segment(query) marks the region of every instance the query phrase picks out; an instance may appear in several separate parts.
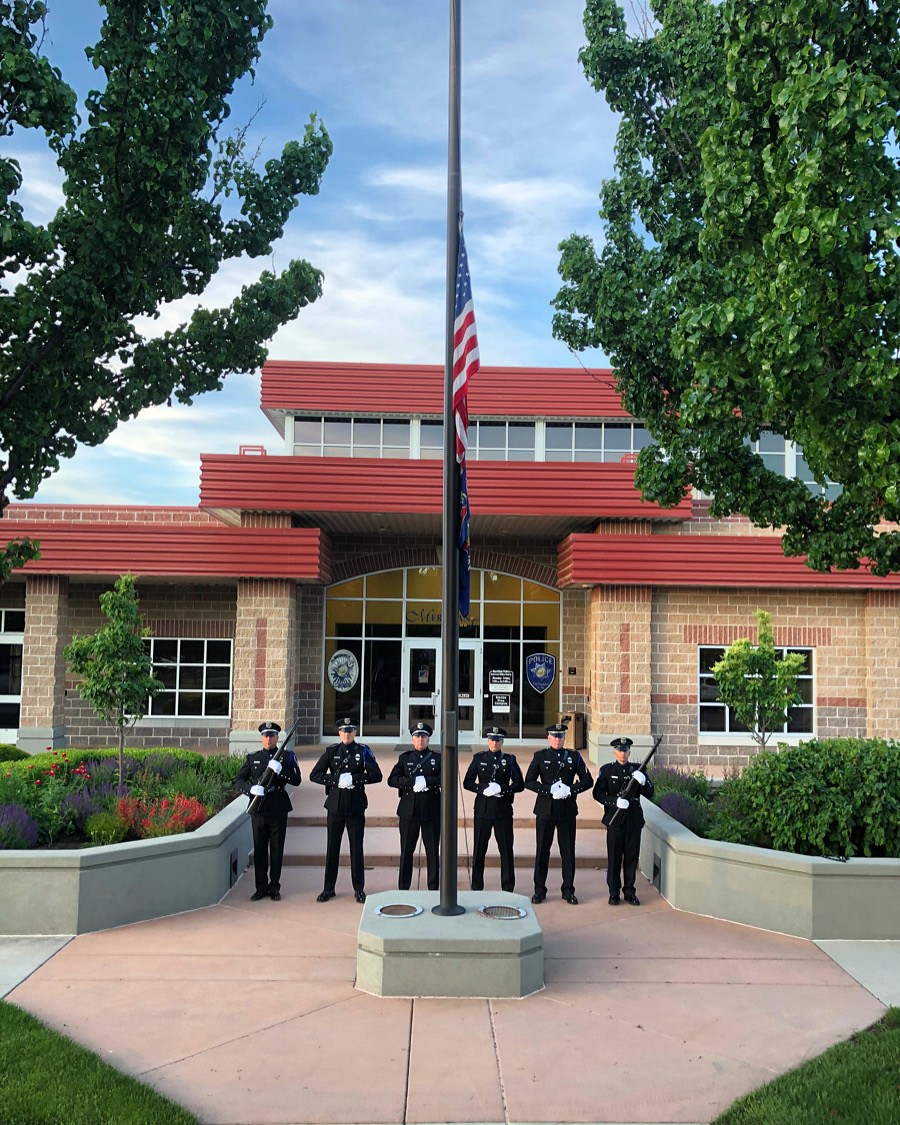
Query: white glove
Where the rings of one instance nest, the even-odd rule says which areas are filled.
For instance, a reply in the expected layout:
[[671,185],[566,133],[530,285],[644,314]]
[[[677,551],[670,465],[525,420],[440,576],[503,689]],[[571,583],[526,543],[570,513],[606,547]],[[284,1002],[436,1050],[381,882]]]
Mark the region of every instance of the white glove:
[[351,772],[345,772],[340,774],[339,778],[338,787],[344,789],[353,789],[353,780]]
[[622,809],[628,809],[630,803],[629,800],[623,797],[619,797],[616,802],[617,808]]
[[558,784],[560,787],[560,794],[562,799],[569,797],[571,794],[571,788],[567,784],[560,781]]
[[414,782],[413,791],[416,792],[423,792],[427,790],[427,782],[423,775],[417,775]]
[[492,780],[483,791],[483,795],[489,797],[494,797],[500,795],[501,791],[500,785],[496,782]]
[[640,786],[644,786],[647,781],[647,777],[643,772],[639,770],[635,770],[631,776],[637,781]]
[[550,787],[550,793],[555,800],[564,799],[570,795],[571,791],[570,787],[558,780]]
[[268,763],[268,768],[273,771],[276,775],[280,775],[282,772],[282,767],[281,762],[273,758]]
[[250,787],[250,794],[254,796],[265,796],[265,789],[262,785],[256,784]]

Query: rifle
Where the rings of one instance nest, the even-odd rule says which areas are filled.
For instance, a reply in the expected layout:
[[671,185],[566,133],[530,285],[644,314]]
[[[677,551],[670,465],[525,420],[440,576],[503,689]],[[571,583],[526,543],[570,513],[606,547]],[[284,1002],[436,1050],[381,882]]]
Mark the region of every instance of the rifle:
[[[651,749],[639,767],[639,772],[645,772],[646,767],[656,752],[664,736],[660,735],[655,740]],[[631,800],[633,795],[639,786],[632,776],[625,787],[618,796]],[[610,820],[607,826],[609,828],[614,828],[621,815],[625,814],[628,811],[617,807]]]
[[[286,747],[302,720],[298,717],[295,723],[285,737],[280,747],[272,754],[271,758],[280,762],[284,751]],[[267,767],[257,784],[267,787],[277,775],[274,771]],[[247,813],[256,813],[264,797],[255,794],[248,805]]]

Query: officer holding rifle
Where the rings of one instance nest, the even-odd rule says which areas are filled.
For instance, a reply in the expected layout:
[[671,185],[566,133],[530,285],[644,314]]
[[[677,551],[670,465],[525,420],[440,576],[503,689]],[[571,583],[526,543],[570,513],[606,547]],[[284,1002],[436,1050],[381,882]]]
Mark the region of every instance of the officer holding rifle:
[[[644,820],[640,799],[641,795],[651,797],[654,787],[645,773],[628,761],[633,739],[622,736],[611,739],[615,761],[601,766],[592,793],[593,798],[604,806],[603,824],[608,827],[607,842],[608,859],[607,878],[610,905],[618,906],[622,892],[627,903],[636,906],[641,905],[634,888],[640,850],[640,838]],[[633,779],[635,784],[629,796],[624,795]]]
[[255,889],[250,901],[258,901],[268,897],[275,901],[281,900],[280,881],[288,816],[292,806],[286,785],[300,786],[302,777],[293,751],[283,751],[278,757],[277,737],[281,730],[280,725],[270,720],[259,724],[262,748],[248,754],[236,777],[235,784],[238,789],[251,797],[250,813],[253,837]]

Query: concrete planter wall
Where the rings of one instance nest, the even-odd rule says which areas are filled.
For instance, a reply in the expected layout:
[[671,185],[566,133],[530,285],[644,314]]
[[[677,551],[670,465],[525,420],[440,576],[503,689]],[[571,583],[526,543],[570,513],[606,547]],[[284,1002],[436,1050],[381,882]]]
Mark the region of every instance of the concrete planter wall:
[[843,862],[702,839],[645,799],[642,803],[646,821],[641,844],[641,869],[671,905],[678,909],[810,939],[900,939],[900,859],[856,858]]
[[0,850],[0,935],[80,934],[216,904],[246,867],[253,839],[245,798],[238,798],[192,833],[72,851]]

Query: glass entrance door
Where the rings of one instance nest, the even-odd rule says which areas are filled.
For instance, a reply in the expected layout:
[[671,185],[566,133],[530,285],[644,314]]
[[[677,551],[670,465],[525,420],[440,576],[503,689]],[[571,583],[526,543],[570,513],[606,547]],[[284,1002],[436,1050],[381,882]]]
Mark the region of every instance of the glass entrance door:
[[[404,741],[409,728],[421,719],[434,727],[434,743],[439,741],[442,709],[441,690],[442,649],[440,640],[423,639],[404,641],[403,713],[406,717],[402,733]],[[480,744],[482,705],[481,692],[481,641],[460,640],[459,661],[458,708],[459,744],[464,745]]]
[[406,741],[410,727],[420,721],[425,721],[434,728],[433,740],[437,743],[440,733],[441,644],[439,640],[415,639],[403,641],[404,651],[401,707],[404,718],[401,738]]

